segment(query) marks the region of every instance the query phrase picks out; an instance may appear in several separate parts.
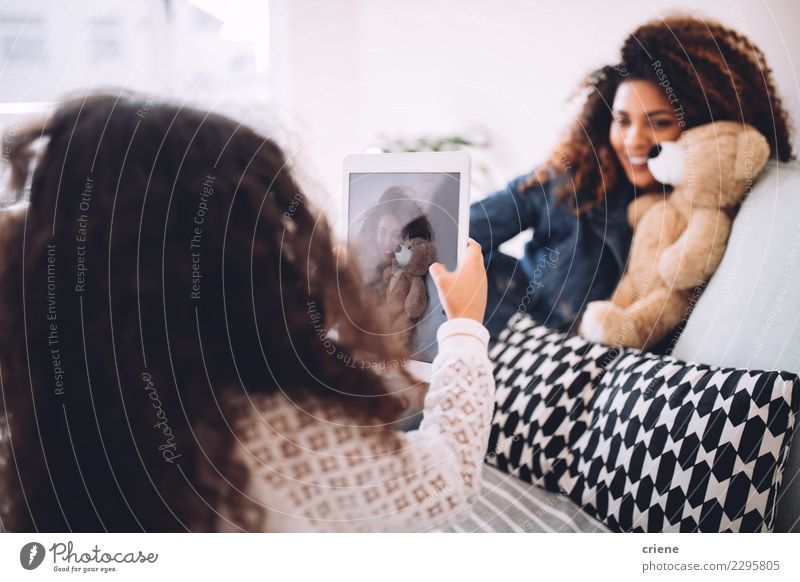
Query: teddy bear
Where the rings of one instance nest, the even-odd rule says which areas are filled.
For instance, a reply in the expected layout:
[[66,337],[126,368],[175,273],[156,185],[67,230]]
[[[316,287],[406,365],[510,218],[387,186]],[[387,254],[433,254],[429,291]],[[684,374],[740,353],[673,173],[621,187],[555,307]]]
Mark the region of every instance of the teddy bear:
[[691,297],[697,298],[723,257],[735,212],[769,157],[770,149],[766,139],[753,127],[739,122],[719,121],[685,130],[676,142],[661,143],[652,147],[648,155],[648,168],[657,181],[673,187],[671,192],[648,193],[635,198],[628,208],[628,220],[633,230],[629,261],[625,273],[609,301],[589,302],[579,326],[579,333],[589,340],[605,344],[647,350],[676,329],[688,312]]
[[432,242],[420,237],[404,238],[396,247],[392,264],[384,270],[383,274],[390,319],[393,324],[393,329],[408,343],[415,323],[425,312],[428,306],[428,297],[424,279],[430,266],[436,259],[436,247]]

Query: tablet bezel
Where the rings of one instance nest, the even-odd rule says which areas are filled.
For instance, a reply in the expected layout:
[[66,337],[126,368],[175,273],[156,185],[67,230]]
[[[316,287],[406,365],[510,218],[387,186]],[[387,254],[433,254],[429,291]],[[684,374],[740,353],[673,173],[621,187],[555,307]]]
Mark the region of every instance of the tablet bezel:
[[[343,191],[341,213],[340,234],[343,239],[349,242],[349,221],[350,175],[354,173],[459,173],[459,195],[458,238],[456,264],[461,265],[466,250],[469,233],[469,219],[470,157],[468,152],[455,151],[453,152],[431,152],[360,154],[347,156],[344,160]],[[430,379],[430,363],[419,360],[409,360],[408,370],[425,382]]]

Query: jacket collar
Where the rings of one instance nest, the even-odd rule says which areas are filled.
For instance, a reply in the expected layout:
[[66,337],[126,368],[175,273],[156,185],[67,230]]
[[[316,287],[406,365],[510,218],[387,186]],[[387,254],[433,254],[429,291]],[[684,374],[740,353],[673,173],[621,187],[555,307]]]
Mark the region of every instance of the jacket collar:
[[609,193],[605,201],[587,212],[587,221],[594,232],[608,248],[620,268],[620,272],[624,272],[631,236],[631,230],[627,220],[627,207],[634,197],[634,189],[626,180],[624,185]]

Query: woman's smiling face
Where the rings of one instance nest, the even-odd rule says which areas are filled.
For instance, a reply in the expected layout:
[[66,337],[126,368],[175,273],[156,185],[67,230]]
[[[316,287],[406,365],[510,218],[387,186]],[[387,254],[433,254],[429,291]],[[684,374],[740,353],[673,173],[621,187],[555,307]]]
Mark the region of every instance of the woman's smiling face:
[[651,189],[658,183],[647,168],[648,152],[653,145],[660,142],[677,140],[681,133],[681,128],[675,116],[674,109],[659,86],[647,80],[631,80],[621,84],[616,91],[612,107],[612,122],[610,130],[610,142],[629,181],[638,189]]
[[399,243],[401,239],[401,231],[403,226],[397,218],[391,214],[383,214],[378,222],[376,243],[385,260],[390,260],[393,256],[396,247]]

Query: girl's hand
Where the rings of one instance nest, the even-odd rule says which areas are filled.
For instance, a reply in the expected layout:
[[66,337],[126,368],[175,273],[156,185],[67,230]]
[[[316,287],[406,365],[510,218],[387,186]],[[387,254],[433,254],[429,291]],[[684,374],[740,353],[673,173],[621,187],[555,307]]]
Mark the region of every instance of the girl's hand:
[[482,323],[486,308],[487,300],[487,277],[480,245],[470,237],[468,247],[462,264],[453,272],[447,271],[443,265],[437,262],[432,264],[429,269],[430,274],[437,288],[441,302],[449,319],[463,317],[470,318]]

